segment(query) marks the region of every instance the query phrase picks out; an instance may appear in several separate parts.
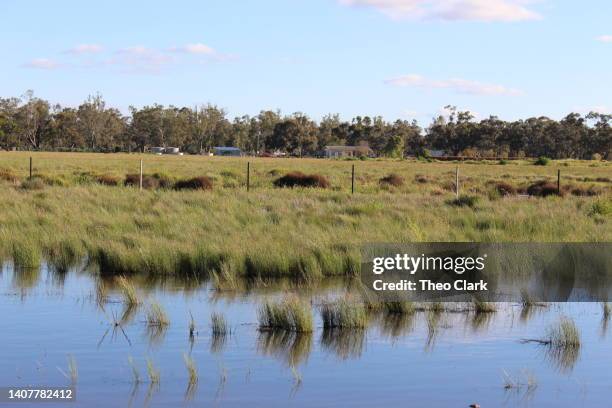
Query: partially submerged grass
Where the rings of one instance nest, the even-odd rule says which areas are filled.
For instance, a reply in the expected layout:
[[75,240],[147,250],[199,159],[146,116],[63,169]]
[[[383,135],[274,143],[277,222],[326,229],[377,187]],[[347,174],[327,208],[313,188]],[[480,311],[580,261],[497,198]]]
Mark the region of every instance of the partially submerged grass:
[[561,348],[579,348],[581,344],[580,333],[574,321],[568,317],[562,317],[557,323],[552,325],[547,328],[546,341],[548,341],[551,346]]
[[280,302],[274,302],[266,301],[260,308],[258,312],[259,324],[260,330],[270,330],[279,329],[298,332],[313,332],[313,321],[310,306],[301,301],[296,298],[288,298]]
[[345,329],[349,328],[356,329],[364,329],[367,325],[367,315],[363,304],[344,299],[333,302],[324,304],[321,308],[321,318],[323,322],[324,329],[340,328]]
[[612,308],[609,302],[602,302],[602,308],[603,318],[607,320],[608,319],[610,318],[612,312]]
[[413,314],[416,310],[414,303],[409,301],[388,301],[383,303],[383,307],[385,311],[389,314]]
[[146,319],[148,326],[164,327],[170,324],[170,321],[165,311],[159,302],[153,301],[150,305],[147,311]]
[[119,288],[123,298],[125,304],[131,306],[135,306],[141,303],[139,296],[133,282],[124,276],[120,276],[115,279],[116,284]]

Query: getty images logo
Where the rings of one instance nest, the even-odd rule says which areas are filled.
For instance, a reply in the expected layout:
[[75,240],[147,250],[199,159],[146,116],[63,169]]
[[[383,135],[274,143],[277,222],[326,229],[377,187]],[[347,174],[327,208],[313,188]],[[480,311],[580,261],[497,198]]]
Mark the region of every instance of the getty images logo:
[[408,254],[396,254],[395,256],[385,257],[377,257],[373,258],[372,267],[372,272],[378,276],[386,271],[405,271],[412,275],[420,271],[444,271],[453,272],[460,275],[466,272],[484,270],[487,254],[477,257],[426,256],[424,253],[419,256],[412,256]]

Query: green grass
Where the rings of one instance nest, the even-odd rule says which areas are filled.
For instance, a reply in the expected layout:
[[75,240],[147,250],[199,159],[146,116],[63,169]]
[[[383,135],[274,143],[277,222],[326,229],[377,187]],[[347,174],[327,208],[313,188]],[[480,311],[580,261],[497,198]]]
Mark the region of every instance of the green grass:
[[325,303],[321,308],[321,318],[323,322],[324,329],[333,329],[338,328],[342,329],[349,328],[362,329],[367,327],[367,316],[365,308],[362,303],[356,303],[346,299],[342,299],[337,301],[329,303]]
[[[41,190],[26,190],[13,181],[0,179],[0,257],[25,267],[36,267],[43,258],[65,269],[84,256],[105,275],[158,274],[214,277],[219,289],[234,290],[237,278],[297,277],[306,282],[328,276],[354,274],[360,266],[359,249],[364,242],[410,242],[447,241],[508,242],[609,241],[612,234],[609,207],[612,185],[608,180],[612,165],[605,161],[592,168],[589,162],[569,161],[562,171],[562,183],[585,187],[596,186],[604,192],[597,197],[550,197],[546,198],[490,197],[488,182],[507,182],[520,189],[540,180],[556,181],[556,166],[533,166],[528,162],[460,164],[460,182],[463,195],[477,197],[478,207],[448,205],[455,197],[453,188],[455,163],[377,160],[356,163],[356,194],[350,195],[351,163],[332,160],[251,158],[251,192],[243,187],[247,159],[188,156],[177,157],[118,154],[85,154],[33,153],[35,175],[45,182]],[[208,175],[215,183],[212,191],[139,190],[133,187],[103,185],[95,181],[97,175],[121,178],[138,171],[140,158],[145,158],[145,172],[164,174],[177,179]],[[273,180],[291,171],[321,174],[330,179],[330,189],[274,189]],[[1,152],[0,159],[4,171],[21,182],[27,179],[29,153]],[[381,187],[379,179],[389,174],[396,174],[405,180],[403,185],[390,189]],[[227,186],[221,181],[229,177],[238,182]]]
[[405,301],[387,301],[389,302],[384,302],[383,307],[386,312],[390,314],[411,314],[416,311],[415,306],[413,302]]
[[278,329],[299,332],[313,332],[313,322],[311,310],[309,305],[295,298],[288,298],[280,302],[265,302],[260,308],[258,312],[259,326],[260,330],[273,330]]
[[123,276],[116,277],[116,283],[122,295],[125,305],[132,307],[142,303],[139,297],[133,282]]

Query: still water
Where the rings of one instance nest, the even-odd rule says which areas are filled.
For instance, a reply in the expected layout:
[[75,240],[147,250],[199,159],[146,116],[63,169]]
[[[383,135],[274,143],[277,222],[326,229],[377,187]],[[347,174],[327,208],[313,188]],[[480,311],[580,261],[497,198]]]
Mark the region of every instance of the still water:
[[[477,402],[482,407],[526,406],[543,407],[610,406],[612,342],[600,303],[551,304],[526,310],[517,304],[499,304],[497,313],[485,315],[445,312],[432,317],[431,312],[418,312],[412,317],[374,316],[366,331],[323,331],[316,306],[343,291],[342,285],[333,285],[313,291],[281,289],[217,292],[205,284],[140,280],[133,281],[144,304],[129,311],[117,290],[111,288],[103,302],[96,294],[100,279],[88,272],[72,271],[58,275],[43,265],[40,269],[16,271],[6,263],[0,276],[0,310],[2,318],[0,341],[0,387],[47,386],[70,386],[68,360],[73,357],[78,369],[77,401],[68,405],[76,407],[161,406],[373,407],[388,406],[464,407]],[[257,307],[263,300],[292,292],[311,301],[317,328],[312,335],[257,331]],[[543,338],[547,327],[563,316],[572,317],[580,330],[582,343],[580,350],[568,353],[551,351],[548,347],[520,340]],[[154,299],[161,304],[171,320],[166,330],[151,330],[145,322],[146,305]],[[230,336],[211,336],[210,313],[222,312],[231,328]],[[197,366],[199,378],[196,386],[190,388],[183,355],[191,356]],[[160,384],[149,384],[146,366],[147,358],[160,370]],[[189,337],[190,314],[195,321],[196,333]],[[130,357],[140,376],[140,382],[135,382]]]

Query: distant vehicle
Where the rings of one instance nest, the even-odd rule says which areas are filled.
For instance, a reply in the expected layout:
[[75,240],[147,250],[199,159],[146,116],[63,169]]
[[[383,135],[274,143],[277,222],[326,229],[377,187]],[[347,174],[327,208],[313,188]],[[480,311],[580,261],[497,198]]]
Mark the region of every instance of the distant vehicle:
[[173,155],[183,155],[183,154],[178,147],[151,147],[149,151],[153,154],[160,155],[164,154]]
[[214,156],[227,156],[238,157],[242,156],[242,153],[240,149],[236,147],[215,147],[214,146],[213,151]]

